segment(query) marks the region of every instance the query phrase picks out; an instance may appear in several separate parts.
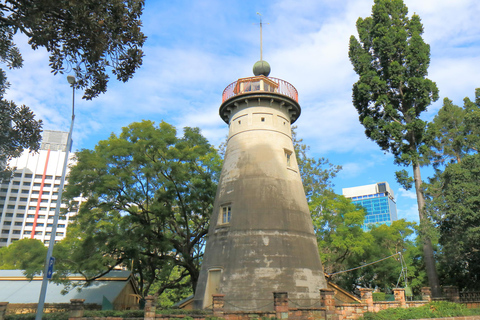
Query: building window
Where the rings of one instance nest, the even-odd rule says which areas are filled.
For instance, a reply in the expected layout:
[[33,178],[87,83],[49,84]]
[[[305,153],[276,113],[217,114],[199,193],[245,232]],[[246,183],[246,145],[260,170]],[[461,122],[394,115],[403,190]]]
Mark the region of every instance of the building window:
[[41,231],[37,231],[36,230],[35,235],[43,235],[43,232]]
[[62,232],[56,232],[56,236],[64,236],[64,233]]
[[27,218],[35,218],[35,214],[29,214],[28,213]]
[[15,172],[14,177],[20,177],[23,175],[20,173],[16,173]]
[[8,205],[7,208],[10,209],[14,209],[15,207],[15,205]]
[[31,184],[31,182],[23,182],[23,185],[26,186],[30,186]]
[[0,191],[2,192],[6,192],[9,190],[6,188],[1,188]]
[[225,206],[221,206],[220,213],[220,223],[222,224],[226,224],[230,222],[231,218],[231,205],[223,205]]
[[13,217],[13,213],[6,213],[6,217]]
[[24,235],[31,235],[31,231],[24,231]]
[[11,225],[11,221],[4,221],[3,225]]
[[20,185],[20,181],[13,181],[13,185]]
[[35,177],[37,179],[41,179],[42,177],[42,175],[38,174],[36,174]]
[[32,174],[25,174],[25,178],[32,178]]
[[22,222],[15,222],[14,225],[17,226],[22,226]]
[[11,193],[18,193],[18,189],[11,189]]
[[24,189],[20,192],[23,194],[28,194],[29,192],[29,190],[26,190]]
[[284,152],[285,153],[286,163],[288,167],[291,167],[291,162],[292,152],[288,150],[285,149]]
[[16,217],[17,218],[24,218],[24,214],[18,214],[17,212]]
[[19,230],[14,230],[13,229],[12,234],[19,234],[22,232]]

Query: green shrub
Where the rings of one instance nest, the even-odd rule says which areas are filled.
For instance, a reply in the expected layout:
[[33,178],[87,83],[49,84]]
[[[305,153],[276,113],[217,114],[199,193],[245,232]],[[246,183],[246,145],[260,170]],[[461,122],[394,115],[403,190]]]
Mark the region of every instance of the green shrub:
[[371,295],[373,296],[373,301],[385,301],[385,296],[387,295],[383,292],[375,292]]
[[95,311],[85,311],[84,314],[85,317],[112,317],[131,318],[143,318],[144,316],[144,310],[97,310]]
[[480,315],[480,309],[468,309],[465,305],[461,304],[443,301],[429,303],[421,307],[413,308],[392,308],[373,313],[368,312],[364,314],[363,319],[366,320],[400,320],[411,319],[434,318],[440,318],[461,316]]
[[[123,311],[115,310],[91,311],[86,310],[84,313],[84,317],[110,317],[133,318],[144,318],[144,310],[127,310]],[[42,320],[68,320],[69,316],[69,312],[57,312],[55,313],[46,313],[42,315]],[[28,314],[23,314],[7,315],[5,320],[35,320],[35,313],[30,313]]]
[[[43,314],[42,319],[49,320],[68,320],[69,314],[70,313],[64,312],[57,312],[55,313],[47,313]],[[34,320],[37,314],[33,313],[28,313],[26,314],[18,314],[6,315],[5,320]]]
[[204,315],[211,314],[212,310],[195,309],[191,310],[177,309],[157,309],[155,314],[170,315]]

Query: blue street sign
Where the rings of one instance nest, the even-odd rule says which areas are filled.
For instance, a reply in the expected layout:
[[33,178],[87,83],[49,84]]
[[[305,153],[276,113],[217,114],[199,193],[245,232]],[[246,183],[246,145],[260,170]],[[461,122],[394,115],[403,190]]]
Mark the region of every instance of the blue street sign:
[[54,257],[50,257],[49,263],[48,266],[47,275],[47,279],[51,279],[53,274],[53,269],[55,261],[55,258]]

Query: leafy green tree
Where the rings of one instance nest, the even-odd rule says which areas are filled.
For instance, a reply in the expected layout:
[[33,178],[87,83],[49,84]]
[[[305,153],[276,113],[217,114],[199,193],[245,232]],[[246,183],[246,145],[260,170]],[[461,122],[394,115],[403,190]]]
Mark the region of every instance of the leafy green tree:
[[439,255],[442,274],[445,283],[465,288],[478,290],[480,286],[480,280],[477,275],[479,270],[476,266],[480,263],[480,253],[478,233],[480,229],[480,204],[478,183],[480,175],[480,155],[478,154],[480,130],[480,89],[475,90],[475,102],[465,97],[463,108],[455,105],[448,99],[444,99],[444,104],[429,127],[432,138],[432,157],[436,163],[436,173],[426,188],[428,197],[427,208],[429,213],[438,226],[439,240],[441,251]]
[[475,101],[471,101],[467,96],[464,100],[464,104],[463,108],[456,105],[446,97],[444,100],[443,106],[433,120],[429,125],[428,132],[431,139],[430,144],[432,151],[431,157],[433,162],[436,167],[450,163],[461,163],[463,156],[479,151],[480,143],[480,87],[475,90]]
[[[366,213],[363,208],[352,203],[349,199],[331,192],[313,199],[312,216],[320,253],[325,272],[330,275],[330,280],[353,292],[357,287],[380,288],[386,293],[396,286],[402,271],[402,265],[399,253],[404,257],[404,265],[408,271],[407,282],[408,286],[413,287],[418,291],[425,284],[419,267],[423,267],[422,260],[418,256],[414,241],[411,237],[414,231],[414,224],[403,220],[394,221],[391,226],[383,225],[373,228],[369,231],[364,231],[362,227]],[[377,261],[379,262],[371,265],[367,264]],[[399,285],[406,285],[402,280]]]
[[[3,97],[6,87],[5,83],[0,79],[0,182],[5,179],[7,180],[10,178],[13,168],[7,168],[7,161],[13,157],[18,157],[26,148],[33,152],[38,150],[40,146],[42,122],[34,120],[34,114],[29,108],[24,105],[19,107],[11,101],[5,101]],[[0,70],[0,78],[4,76],[4,72]]]
[[[424,230],[428,229],[429,221],[424,209],[425,203],[420,167],[425,162],[424,155],[429,150],[425,143],[426,122],[420,119],[420,115],[434,101],[438,100],[438,90],[435,83],[426,78],[430,59],[430,48],[422,39],[423,28],[418,15],[408,16],[408,10],[402,0],[375,0],[371,17],[357,19],[358,41],[353,35],[350,39],[349,57],[355,71],[359,75],[359,79],[353,86],[353,103],[359,114],[360,122],[364,125],[366,135],[380,146],[384,150],[392,152],[398,165],[412,166],[419,213],[421,224],[421,234],[424,245],[424,254],[426,269],[433,296],[438,297],[441,293],[435,263],[432,241]],[[413,182],[404,178],[403,182]]]
[[[21,33],[26,36],[31,47],[35,50],[43,47],[50,54],[49,63],[53,73],[74,72],[76,79],[76,87],[85,89],[84,98],[90,99],[106,91],[109,76],[107,71],[111,70],[118,80],[126,82],[142,64],[143,53],[141,49],[146,38],[140,30],[144,0],[107,0],[103,1],[91,0],[67,1],[41,0],[33,1],[23,0],[17,1],[7,0],[0,3],[0,63],[10,69],[22,68],[23,62],[22,55],[13,40],[16,33]],[[25,149],[38,151],[42,124],[40,120],[35,120],[32,111],[25,105],[19,107],[12,101],[5,100],[4,95],[9,86],[4,70],[0,67],[0,168],[1,178],[8,178],[10,171],[4,172],[8,159],[17,156]]]
[[312,198],[310,206],[314,228],[317,238],[321,260],[323,264],[325,272],[328,274],[345,270],[358,265],[361,261],[357,258],[362,256],[368,248],[372,240],[371,235],[363,231],[362,226],[366,213],[364,209],[354,204],[348,199],[340,195],[337,195],[330,191]]
[[7,247],[0,248],[0,269],[5,270],[16,269],[21,270],[25,270],[27,274],[32,275],[35,271],[43,269],[45,258],[47,253],[47,249],[41,241],[34,239],[22,239],[12,243],[12,244]]
[[[178,137],[175,128],[163,121],[158,127],[152,121],[143,121],[124,128],[119,136],[112,134],[108,140],[100,141],[94,150],[83,150],[76,154],[77,163],[71,170],[65,195],[68,200],[81,195],[86,198],[65,239],[57,247],[57,282],[68,272],[82,273],[86,279],[86,284],[119,265],[133,266],[133,271],[138,274],[143,294],[148,294],[155,283],[157,297],[168,289],[190,286],[193,291],[196,286],[205,239],[216,190],[216,182],[221,165],[218,154],[196,128],[185,128],[182,137]],[[190,282],[182,281],[189,276]]]
[[322,195],[330,192],[333,185],[332,180],[342,168],[341,166],[331,164],[328,159],[323,157],[318,159],[308,156],[309,146],[303,143],[303,139],[298,139],[295,125],[292,129],[292,139],[299,169],[307,199],[310,203],[313,197]]
[[480,188],[479,184],[480,178],[480,153],[463,156],[461,162],[447,165],[444,172],[438,174],[433,184],[429,185],[429,191],[432,195],[429,205],[430,212],[439,228],[441,249],[440,262],[444,281],[448,284],[464,288],[476,290],[480,290]]
[[123,0],[117,1],[111,0],[99,1],[95,0],[65,1],[42,0],[33,2],[26,0],[14,1],[8,0],[0,3],[0,60],[10,68],[18,68],[22,66],[22,57],[20,51],[13,41],[14,35],[18,32],[27,36],[32,49],[45,48],[50,55],[50,66],[54,74],[72,70],[75,74],[77,88],[86,88],[84,97],[90,99],[106,91],[108,79],[107,69],[111,69],[118,80],[127,81],[139,67],[142,62],[143,53],[141,49],[146,38],[141,31],[141,16],[144,4],[144,0]]

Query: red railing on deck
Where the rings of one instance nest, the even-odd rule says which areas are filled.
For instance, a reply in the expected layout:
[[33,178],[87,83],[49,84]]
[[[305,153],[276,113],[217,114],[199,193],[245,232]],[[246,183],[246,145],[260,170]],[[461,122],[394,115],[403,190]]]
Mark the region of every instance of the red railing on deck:
[[[238,95],[255,92],[271,92],[281,94],[289,97],[298,102],[298,93],[295,87],[291,84],[281,79],[269,77],[265,78],[276,83],[277,87],[266,90],[267,89],[262,90],[258,88],[253,90],[251,84],[259,82],[264,76],[260,76],[258,77],[244,78],[236,81],[227,86],[223,92],[222,97],[222,103],[231,98]],[[244,87],[248,87],[250,89],[248,91],[244,90],[239,90],[239,85],[240,83],[244,84]]]

